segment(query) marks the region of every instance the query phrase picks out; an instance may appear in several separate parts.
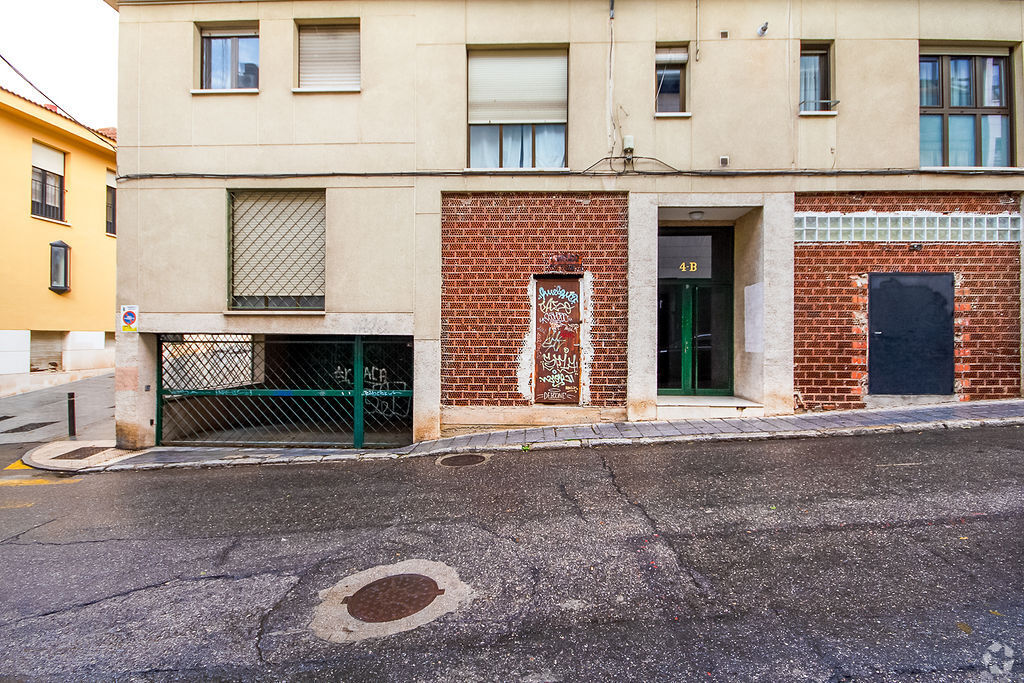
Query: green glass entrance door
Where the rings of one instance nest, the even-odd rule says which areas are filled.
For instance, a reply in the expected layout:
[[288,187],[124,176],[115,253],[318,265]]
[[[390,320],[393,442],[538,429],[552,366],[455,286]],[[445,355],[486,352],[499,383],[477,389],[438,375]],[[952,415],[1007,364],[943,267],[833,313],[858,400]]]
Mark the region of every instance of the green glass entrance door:
[[658,393],[669,395],[731,395],[733,390],[732,373],[733,336],[732,237],[730,228],[706,229],[662,228],[659,240],[658,336]]

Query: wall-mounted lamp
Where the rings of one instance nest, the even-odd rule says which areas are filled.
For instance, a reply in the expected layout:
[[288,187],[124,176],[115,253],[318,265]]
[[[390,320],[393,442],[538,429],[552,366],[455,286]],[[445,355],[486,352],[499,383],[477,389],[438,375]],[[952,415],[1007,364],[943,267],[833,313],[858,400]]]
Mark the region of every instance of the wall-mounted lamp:
[[705,212],[700,210],[694,210],[689,212],[689,217],[691,220],[698,221],[703,219],[705,215]]
[[758,37],[762,37],[767,33],[768,27],[768,23],[767,21],[762,25],[761,25],[757,32]]

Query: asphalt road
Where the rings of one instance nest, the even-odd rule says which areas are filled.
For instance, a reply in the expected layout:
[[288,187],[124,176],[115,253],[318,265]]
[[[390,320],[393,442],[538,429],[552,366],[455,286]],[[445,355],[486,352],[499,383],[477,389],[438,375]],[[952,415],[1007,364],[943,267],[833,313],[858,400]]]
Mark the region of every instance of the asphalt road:
[[[0,487],[0,677],[62,679],[323,679],[353,681],[738,681],[940,681],[991,680],[982,657],[997,643],[1002,647],[988,661],[1007,666],[1009,645],[1020,661],[1008,678],[1024,675],[1024,429],[1010,427],[870,437],[501,453],[475,468],[443,468],[430,458],[344,464],[87,475],[69,484]],[[470,603],[422,627],[389,637],[339,645],[318,639],[308,628],[320,593],[356,571],[415,558],[448,564],[476,594]]]

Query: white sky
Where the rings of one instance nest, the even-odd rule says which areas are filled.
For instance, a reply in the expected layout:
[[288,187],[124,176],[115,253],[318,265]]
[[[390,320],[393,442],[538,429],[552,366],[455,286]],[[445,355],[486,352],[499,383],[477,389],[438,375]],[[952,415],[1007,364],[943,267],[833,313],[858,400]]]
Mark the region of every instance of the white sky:
[[[116,126],[117,29],[118,13],[102,0],[0,0],[0,53],[60,106],[85,125],[96,128]],[[44,99],[0,60],[0,86],[38,102],[45,103]]]

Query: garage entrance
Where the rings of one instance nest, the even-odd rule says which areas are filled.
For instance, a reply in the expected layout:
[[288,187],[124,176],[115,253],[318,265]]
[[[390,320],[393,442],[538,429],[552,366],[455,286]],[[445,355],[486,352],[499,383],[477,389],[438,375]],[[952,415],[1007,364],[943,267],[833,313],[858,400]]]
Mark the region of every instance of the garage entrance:
[[159,354],[157,442],[163,445],[210,445],[334,447],[391,447],[412,443],[412,338],[400,337],[172,334],[158,336]]

